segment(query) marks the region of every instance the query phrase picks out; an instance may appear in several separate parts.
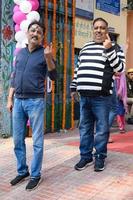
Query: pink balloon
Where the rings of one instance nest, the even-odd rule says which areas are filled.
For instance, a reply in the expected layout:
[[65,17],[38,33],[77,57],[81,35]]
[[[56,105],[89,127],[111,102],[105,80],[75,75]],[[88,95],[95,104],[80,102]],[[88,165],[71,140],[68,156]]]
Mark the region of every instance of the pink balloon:
[[14,51],[14,56],[18,55],[17,54],[21,49],[22,48],[16,48]]
[[20,25],[18,24],[15,25],[15,30],[16,32],[20,31]]
[[20,11],[19,6],[17,5],[15,6],[14,7],[13,12],[16,13],[14,12]]
[[31,2],[32,7],[32,11],[36,11],[39,7],[39,3],[38,0],[29,0],[30,4]]
[[26,19],[26,14],[25,14],[20,11],[18,11],[14,13],[13,16],[13,20],[16,24],[20,24],[22,21]]

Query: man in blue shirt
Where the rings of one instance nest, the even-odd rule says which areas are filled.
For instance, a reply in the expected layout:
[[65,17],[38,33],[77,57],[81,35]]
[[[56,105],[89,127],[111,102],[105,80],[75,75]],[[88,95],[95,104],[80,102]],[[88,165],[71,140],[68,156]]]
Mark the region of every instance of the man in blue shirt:
[[[28,40],[28,44],[26,48],[22,48],[16,57],[15,64],[15,69],[11,77],[11,85],[8,98],[7,107],[8,111],[12,112],[13,118],[13,130],[14,150],[17,160],[17,169],[18,175],[11,181],[11,185],[15,185],[26,179],[30,175],[30,179],[26,187],[26,190],[30,190],[34,189],[38,186],[41,181],[41,172],[43,156],[44,132],[44,114],[45,110],[44,87],[44,82],[47,73],[51,80],[55,80],[56,74],[55,63],[52,56],[52,44],[49,45],[44,49],[42,45],[43,33],[43,28],[40,23],[35,21],[29,25],[27,34]],[[26,162],[26,147],[25,143],[26,127],[28,118],[32,129],[33,149],[33,155],[30,172],[29,173],[29,168]],[[14,102],[12,101],[14,97]]]

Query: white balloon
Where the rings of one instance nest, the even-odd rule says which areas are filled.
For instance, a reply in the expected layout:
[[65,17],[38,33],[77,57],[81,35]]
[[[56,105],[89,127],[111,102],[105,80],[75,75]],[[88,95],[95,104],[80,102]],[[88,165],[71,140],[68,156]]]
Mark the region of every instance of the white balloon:
[[27,32],[29,24],[30,24],[30,21],[26,20],[23,20],[20,24],[20,28],[23,32]]
[[17,42],[16,44],[16,48],[22,48],[26,47],[26,45],[28,41],[25,41],[28,39],[25,39],[21,42]]
[[16,44],[16,48],[22,48],[22,43],[18,42]]
[[22,48],[25,48],[26,46],[26,44],[22,42]]
[[22,40],[22,45],[24,45],[28,44],[28,38],[24,38],[23,42]]
[[36,11],[32,11],[28,14],[27,15],[27,20],[31,22],[34,21],[39,21],[40,20],[40,16],[38,12]]
[[20,43],[22,42],[25,37],[26,39],[26,35],[23,31],[19,31],[15,33],[15,40]]
[[[21,2],[27,1],[28,0],[14,0],[14,2],[15,4],[20,5]],[[25,2],[25,3],[26,3],[27,2]]]
[[21,6],[19,6],[21,11],[24,13],[29,13],[32,9],[32,4],[28,1],[22,1],[22,3],[21,1],[19,5]]

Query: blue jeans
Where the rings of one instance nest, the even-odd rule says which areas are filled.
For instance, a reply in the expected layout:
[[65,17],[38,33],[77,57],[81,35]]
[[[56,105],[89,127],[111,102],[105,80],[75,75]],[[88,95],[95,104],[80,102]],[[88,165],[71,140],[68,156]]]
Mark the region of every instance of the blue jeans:
[[31,164],[31,177],[33,178],[37,178],[41,176],[41,172],[43,156],[44,135],[44,110],[45,106],[43,98],[29,99],[19,99],[15,98],[14,102],[13,113],[13,134],[14,146],[14,150],[17,160],[17,170],[19,175],[23,175],[29,171],[28,166],[26,162],[26,148],[25,141],[26,131],[27,121],[29,118],[30,122],[30,125],[32,129],[33,149],[33,156]]
[[[105,97],[101,96],[97,97],[82,97],[81,95],[80,100],[80,123],[79,127],[80,137],[80,153],[81,159],[88,159],[92,158],[93,147],[94,147],[96,151],[94,155],[96,157],[103,158],[107,157],[107,145],[109,134],[109,106],[110,96]],[[96,131],[94,135],[94,130]]]

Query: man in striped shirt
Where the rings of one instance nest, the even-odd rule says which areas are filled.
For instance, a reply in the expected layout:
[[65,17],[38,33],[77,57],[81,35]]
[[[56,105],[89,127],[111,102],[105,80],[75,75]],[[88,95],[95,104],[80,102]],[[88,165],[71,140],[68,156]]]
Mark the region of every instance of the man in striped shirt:
[[[82,170],[93,163],[93,156],[95,157],[94,168],[95,171],[100,171],[104,170],[105,166],[105,159],[107,156],[107,144],[109,136],[109,114],[110,100],[112,92],[113,86],[113,74],[116,72],[123,72],[125,67],[125,59],[124,54],[122,50],[119,46],[112,42],[109,36],[108,31],[108,25],[107,21],[102,18],[96,18],[93,22],[93,29],[94,41],[90,42],[84,45],[79,54],[77,66],[74,73],[74,77],[70,87],[71,89],[71,96],[74,96],[77,92],[80,96],[80,122],[79,126],[80,138],[80,155],[81,159],[75,166],[75,170]],[[95,147],[95,153],[93,154],[93,150]],[[95,134],[93,133],[95,128]]]

